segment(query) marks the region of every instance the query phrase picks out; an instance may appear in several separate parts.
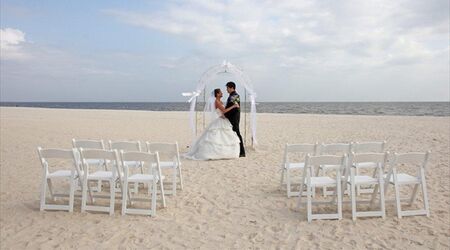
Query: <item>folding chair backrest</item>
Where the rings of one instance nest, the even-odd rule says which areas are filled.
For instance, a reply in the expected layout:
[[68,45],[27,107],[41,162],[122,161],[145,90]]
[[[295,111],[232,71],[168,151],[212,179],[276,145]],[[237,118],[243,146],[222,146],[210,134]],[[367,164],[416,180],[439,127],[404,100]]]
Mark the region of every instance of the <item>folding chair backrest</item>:
[[92,159],[103,159],[113,161],[117,160],[116,155],[117,157],[117,151],[113,150],[93,149],[88,149],[80,148],[80,153],[83,160]]
[[[350,159],[351,163],[355,164],[360,163],[370,162],[382,164],[384,165],[387,160],[389,154],[388,152],[384,153],[365,153],[355,154],[353,151],[350,156]],[[375,168],[378,166],[376,165],[367,165],[367,168]]]
[[[125,152],[121,149],[120,154],[122,161],[135,161],[142,162],[144,166],[148,166],[149,168],[149,173],[152,173],[152,166],[156,167],[158,171],[158,173],[161,173],[161,171],[159,163],[159,156],[158,152],[154,153],[142,152]],[[126,164],[122,164],[126,170],[128,168]],[[156,165],[153,164],[155,163]]]
[[369,153],[371,152],[376,153],[380,153],[384,152],[386,143],[386,141],[382,141],[384,142],[356,142],[352,144],[352,148],[351,150],[357,154],[360,153]]
[[80,140],[72,139],[72,143],[74,148],[94,149],[105,149],[105,146],[103,140]]
[[427,152],[423,153],[418,152],[404,153],[398,154],[400,153],[394,153],[392,163],[389,164],[391,168],[389,169],[388,174],[392,174],[395,168],[397,174],[399,170],[402,173],[408,174],[419,177],[421,175],[425,173],[425,169],[428,162],[431,151]]
[[308,155],[307,158],[307,162],[308,166],[326,165],[333,166],[337,166],[334,168],[337,168],[342,169],[345,165],[345,160],[347,156],[347,155],[340,156],[332,155],[326,155],[314,156]]
[[286,144],[285,148],[284,159],[284,164],[289,163],[295,161],[300,162],[304,162],[304,160],[307,154],[316,155],[317,151],[318,144],[314,144]]
[[121,150],[120,152],[123,157],[122,156],[122,160],[127,161],[140,161],[145,162],[156,163],[158,158],[158,153],[138,152],[128,152]]
[[118,141],[112,142],[114,141],[109,141],[109,145],[111,150],[115,150],[114,149],[118,150],[122,150],[126,152],[131,152],[129,151],[137,152],[141,152],[141,143],[138,141]]
[[154,153],[158,151],[160,159],[164,159],[180,161],[178,148],[178,144],[177,142],[173,143],[153,143],[147,142],[147,148],[150,153]]
[[[340,178],[341,175],[346,166],[347,155],[346,154],[342,156],[331,155],[327,155],[311,156],[309,153],[306,157],[306,161],[302,179],[303,183],[305,181],[307,177],[309,177],[313,176],[313,168],[314,166],[325,165],[329,165],[328,169],[335,170],[335,177],[336,179]],[[330,172],[334,172],[332,171],[327,171]]]
[[69,159],[73,160],[73,150],[71,149],[66,150],[62,149],[43,149],[40,147],[38,147],[38,152],[41,159],[52,159],[50,158],[57,159]]
[[334,143],[332,144],[321,144],[319,148],[319,154],[322,155],[342,155],[346,154],[348,155],[351,151],[351,144],[349,143]]
[[78,175],[80,174],[81,170],[79,164],[79,158],[77,158],[77,151],[73,149],[57,149],[53,148],[49,149],[43,149],[40,147],[38,147],[38,153],[43,167],[50,167],[49,161],[47,161],[51,159],[58,160],[68,160],[70,161],[72,165],[71,167],[75,167],[75,169]]
[[417,152],[411,153],[405,153],[401,154],[395,153],[394,156],[394,164],[407,164],[425,167],[429,159],[430,151],[423,153],[415,153]]

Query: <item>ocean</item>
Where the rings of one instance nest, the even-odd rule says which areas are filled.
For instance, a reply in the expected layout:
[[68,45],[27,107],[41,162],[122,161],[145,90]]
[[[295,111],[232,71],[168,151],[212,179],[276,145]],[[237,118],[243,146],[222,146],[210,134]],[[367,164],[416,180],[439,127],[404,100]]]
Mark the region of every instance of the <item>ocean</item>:
[[[258,113],[280,113],[303,114],[325,114],[370,115],[425,116],[450,116],[450,102],[258,102],[256,108]],[[183,102],[0,102],[0,106],[13,107],[27,107],[50,108],[73,109],[100,109],[123,110],[138,110],[161,111],[189,111],[189,103]],[[241,103],[241,109],[248,112],[250,108],[249,103]],[[203,110],[203,103],[198,103],[197,110]]]

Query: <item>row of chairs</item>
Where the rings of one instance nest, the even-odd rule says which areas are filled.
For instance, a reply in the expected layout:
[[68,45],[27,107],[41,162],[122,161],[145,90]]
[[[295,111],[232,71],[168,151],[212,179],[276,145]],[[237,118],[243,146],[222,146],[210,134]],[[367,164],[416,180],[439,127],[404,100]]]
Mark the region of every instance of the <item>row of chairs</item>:
[[[166,206],[164,187],[163,183],[165,179],[162,169],[172,169],[172,190],[171,194],[176,195],[177,183],[183,189],[181,170],[181,163],[177,143],[152,143],[146,142],[147,151],[142,150],[139,142],[122,141],[118,142],[109,141],[110,148],[106,149],[102,140],[74,140],[72,149],[46,149],[38,148],[38,152],[43,169],[43,176],[41,190],[40,210],[67,210],[73,213],[75,190],[81,190],[81,212],[94,211],[114,213],[115,200],[117,191],[121,193],[122,203],[122,214],[135,214],[156,215],[156,202],[158,190],[161,197],[162,205]],[[55,193],[53,189],[53,180],[69,180],[69,193]],[[69,205],[47,204],[47,190],[54,202],[58,196],[69,196]],[[151,201],[150,209],[128,208],[135,201]],[[140,184],[147,185],[148,189],[147,198],[138,198]],[[95,198],[109,198],[109,206],[103,206],[95,205]],[[109,195],[101,195],[103,182],[109,182]],[[90,186],[91,182],[97,183],[97,188]],[[134,190],[128,189],[132,182]],[[54,167],[51,163],[57,163]],[[87,202],[89,197],[91,204]]]
[[[381,142],[362,142],[322,144],[317,143],[313,144],[286,144],[284,152],[283,161],[281,165],[281,185],[286,184],[287,195],[288,197],[300,195],[298,191],[292,191],[292,187],[291,172],[300,169],[300,170],[304,168],[304,160],[307,153],[315,156],[320,155],[342,155],[347,154],[348,156],[351,152],[360,153],[381,153],[385,151],[386,145],[386,141]],[[316,177],[317,176],[325,174],[327,170],[327,166],[318,166],[315,170]],[[359,186],[357,186],[357,194],[366,193],[371,193],[373,189],[363,189]],[[327,190],[327,187],[323,187],[323,194],[325,197],[333,193]],[[359,172],[359,166],[358,164],[356,171],[357,175]],[[361,165],[368,165],[367,164],[360,164]]]
[[[385,198],[389,185],[393,185],[395,193],[395,203],[398,219],[403,216],[422,215],[430,216],[426,185],[425,170],[429,160],[430,152],[420,153],[406,153],[402,154],[383,152],[386,142],[365,142],[367,143],[307,144],[287,144],[282,168],[281,184],[286,186],[288,197],[299,196],[298,206],[303,207],[302,196],[307,196],[307,217],[309,222],[313,219],[342,219],[342,198],[348,193],[351,199],[352,218],[378,216],[385,218]],[[406,200],[400,196],[400,187],[406,185],[413,185],[412,195],[406,199],[411,206],[415,200],[420,186],[422,190],[424,208],[415,210],[403,210],[400,202]],[[327,214],[312,214],[312,203],[321,204],[319,203],[335,204],[337,198],[337,213]],[[371,200],[358,200],[358,203],[369,203],[372,211],[357,211],[357,188],[361,188],[360,194],[371,194]],[[313,202],[316,188],[322,188],[324,196],[333,194],[333,200],[322,202]],[[292,172],[295,168],[301,171],[299,182],[292,182]],[[299,153],[305,157],[297,157],[295,161],[289,156],[294,153]],[[378,195],[379,205],[378,210],[372,210]],[[292,191],[293,184],[299,187],[297,192]],[[333,191],[326,189],[333,187]],[[367,185],[371,188],[362,188]],[[408,168],[414,172],[408,171]]]
[[[171,191],[166,193],[176,195],[177,179],[179,179],[179,184],[182,190],[183,188],[183,180],[181,170],[181,163],[178,144],[177,142],[171,143],[149,143],[147,142],[142,144],[140,141],[108,141],[107,148],[103,140],[80,140],[72,139],[72,144],[73,148],[105,149],[116,150],[122,150],[132,152],[159,152],[159,156],[162,158],[161,165],[161,169],[172,169],[172,187]],[[127,162],[128,167],[140,168],[139,164],[135,162]],[[100,160],[94,160],[89,162],[99,165],[105,164]],[[145,150],[142,145],[147,145]]]

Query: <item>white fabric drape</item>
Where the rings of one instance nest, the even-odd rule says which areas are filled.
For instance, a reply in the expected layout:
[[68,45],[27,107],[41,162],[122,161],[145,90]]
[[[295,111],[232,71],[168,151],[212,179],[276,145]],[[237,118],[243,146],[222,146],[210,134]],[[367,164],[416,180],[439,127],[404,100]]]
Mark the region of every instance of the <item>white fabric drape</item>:
[[197,98],[202,92],[208,82],[210,82],[209,79],[219,73],[229,73],[233,74],[237,78],[236,82],[244,87],[248,94],[250,98],[251,104],[250,114],[251,126],[253,145],[257,145],[256,128],[256,95],[250,81],[249,77],[241,70],[234,65],[228,62],[224,61],[222,65],[214,66],[210,68],[203,74],[198,83],[195,91],[188,93],[183,93],[183,96],[188,96],[191,98],[187,101],[190,103],[190,125],[194,139],[196,134],[195,115],[195,109]]

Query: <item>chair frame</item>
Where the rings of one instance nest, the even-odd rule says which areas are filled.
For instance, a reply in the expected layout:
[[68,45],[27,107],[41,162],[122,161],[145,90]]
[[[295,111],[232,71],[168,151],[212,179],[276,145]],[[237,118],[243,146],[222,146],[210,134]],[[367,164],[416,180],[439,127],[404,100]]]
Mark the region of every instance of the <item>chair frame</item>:
[[305,162],[291,162],[289,156],[290,153],[305,153],[305,158],[308,153],[313,155],[317,154],[318,143],[313,144],[286,144],[284,152],[283,161],[281,165],[281,174],[280,187],[283,188],[284,184],[284,179],[286,179],[286,187],[287,197],[289,198],[293,196],[298,196],[301,192],[293,192],[291,189],[291,176],[290,169],[298,169],[303,170]]
[[[347,155],[340,156],[332,155],[328,155],[312,156],[308,154],[306,157],[305,165],[302,178],[302,188],[301,186],[298,202],[298,208],[302,207],[302,193],[306,189],[307,205],[307,219],[309,223],[314,219],[335,219],[342,220],[342,191],[341,193],[342,176],[341,172],[345,169],[347,162]],[[334,193],[337,200],[337,212],[330,214],[312,214],[312,204],[319,204],[324,202],[312,202],[312,191],[317,187],[322,187],[324,186],[330,187],[331,186],[336,187]],[[336,172],[335,180],[329,177],[320,177],[312,176],[314,171],[314,167],[319,165],[330,165],[329,169],[334,169]],[[334,197],[331,202],[325,202],[327,204],[332,204],[336,201]],[[329,181],[325,185],[323,180]]]
[[[348,156],[351,152],[351,147],[352,143],[351,142],[349,143],[335,143],[325,144],[323,143],[319,145],[318,150],[318,154],[316,155],[346,155]],[[321,171],[322,172],[322,176],[324,176],[329,166],[320,164],[322,165],[317,166],[316,175],[317,176],[319,176]],[[325,196],[334,194],[334,191],[331,191],[327,190],[327,186],[323,186],[322,188],[324,198]]]
[[[161,175],[161,171],[158,152],[154,153],[142,152],[128,152],[120,151],[120,156],[122,163],[124,171],[123,187],[122,208],[122,215],[129,214],[136,214],[156,216],[156,207],[157,193],[158,183],[161,192],[162,202],[163,207],[166,207],[165,195],[164,194],[163,182],[164,177]],[[151,201],[151,206],[149,210],[145,209],[128,208],[128,204],[127,200],[131,201],[134,199],[128,191],[128,183],[139,180],[142,183],[148,183],[148,194],[152,196],[148,199],[139,199],[137,200]],[[125,162],[128,161],[138,161],[143,163],[147,162],[149,167],[149,174],[137,174],[129,176],[129,166]],[[153,162],[157,166],[153,167]]]
[[[82,178],[82,172],[78,164],[77,160],[75,156],[75,151],[71,149],[61,149],[53,148],[45,149],[38,147],[37,149],[40,160],[42,167],[42,179],[40,197],[40,211],[47,210],[66,210],[73,213],[74,201],[74,195],[77,184],[81,184],[80,178]],[[49,165],[47,159],[60,159],[71,160],[72,164],[72,168],[69,170],[58,170],[52,173],[49,170]],[[67,179],[70,183],[69,194],[58,194],[54,193],[52,182],[52,179]],[[69,197],[69,205],[46,204],[47,192],[47,187],[52,200],[55,201],[57,197]],[[70,170],[70,174],[66,172]]]
[[[112,150],[118,150],[119,152],[122,150],[125,152],[142,152],[142,149],[140,141],[113,141],[109,140],[108,145],[109,143],[109,148]],[[144,173],[143,170],[142,162],[130,161],[122,161],[122,164],[126,164],[128,167],[139,168],[142,174]],[[140,183],[135,183],[134,185],[133,192],[136,193],[138,192],[139,184]]]
[[[424,153],[404,153],[400,154],[398,153],[394,153],[394,158],[389,171],[386,176],[385,183],[385,196],[387,193],[389,184],[394,185],[395,197],[395,201],[397,213],[397,217],[401,219],[401,218],[405,216],[426,215],[428,218],[430,215],[430,211],[427,190],[425,174],[426,167],[429,162],[431,151],[428,151]],[[400,195],[400,187],[403,185],[414,185],[413,193],[412,193],[410,198],[408,198],[408,205],[412,205],[416,199],[417,193],[419,186],[421,186],[424,206],[424,209],[410,210],[402,210],[401,203],[402,199]],[[405,174],[414,179],[416,179],[412,181],[400,181],[398,176],[403,174],[399,173],[398,172],[397,166],[401,164],[410,164],[418,166],[418,173],[415,177]]]
[[[387,162],[389,156],[389,152],[383,153],[369,153],[355,154],[353,151],[350,155],[345,178],[346,185],[344,185],[344,188],[350,186],[350,192],[352,211],[352,220],[355,221],[359,217],[371,217],[380,216],[384,219],[386,215],[385,208],[384,185],[384,168]],[[356,188],[360,185],[376,185],[372,192],[370,203],[370,207],[372,208],[377,194],[379,194],[379,210],[365,211],[357,212],[357,195]],[[360,168],[366,168],[373,169],[377,176],[357,175],[357,167],[359,163],[375,163],[373,164],[365,164]],[[379,188],[381,192],[377,192]]]
[[172,175],[172,191],[166,191],[166,194],[176,195],[178,179],[179,177],[180,190],[183,190],[183,183],[181,163],[179,151],[178,142],[170,143],[163,143],[153,142],[155,143],[146,142],[147,149],[149,153],[159,152],[159,157],[161,160],[161,155],[165,153],[172,153],[173,161],[160,161],[160,165],[161,169],[165,169],[170,168],[173,170]]
[[[84,171],[82,199],[81,212],[90,211],[105,212],[109,212],[110,216],[114,214],[116,186],[116,182],[118,181],[123,195],[122,177],[121,178],[122,173],[118,154],[116,150],[87,149],[80,148],[81,161],[83,166]],[[110,203],[109,207],[101,206],[97,206],[93,204],[96,202],[92,201],[93,205],[87,205],[87,197],[88,181],[108,181],[110,188],[110,195],[106,197],[98,195],[97,197],[110,199]],[[103,159],[112,163],[111,171],[97,171],[91,174],[90,171],[89,160],[100,160]],[[102,174],[108,174],[111,173],[110,177],[106,176],[102,176]]]
[[[379,142],[372,141],[370,142],[356,142],[352,143],[351,150],[353,152],[356,154],[365,153],[384,153],[385,151],[387,142],[383,141]],[[360,186],[362,185],[358,185],[356,186],[356,190],[358,197],[360,194],[367,193],[373,193],[374,189],[372,188],[364,188]],[[363,169],[365,166],[361,166],[362,165],[367,165],[372,163],[367,162],[369,163],[362,164],[358,164],[354,167],[356,167],[356,175],[359,175],[359,171],[360,167],[360,165]],[[376,176],[376,168],[374,168],[373,178],[374,177]]]
[[[72,138],[72,144],[73,148],[77,148],[77,149],[81,148],[88,149],[100,149],[104,150],[106,149],[104,141],[102,139],[98,140],[84,139],[80,140]],[[105,171],[107,170],[107,161],[103,159],[104,160],[91,160],[87,162],[92,165],[103,166]],[[102,187],[102,183],[103,182],[99,181],[97,183],[97,187],[91,191],[101,192]]]

